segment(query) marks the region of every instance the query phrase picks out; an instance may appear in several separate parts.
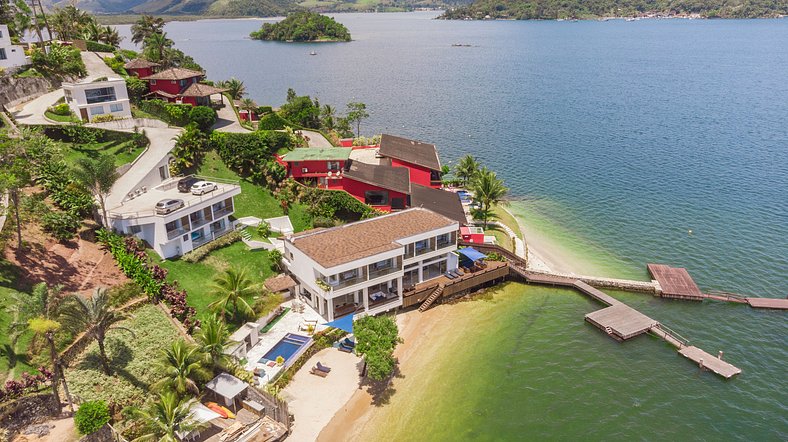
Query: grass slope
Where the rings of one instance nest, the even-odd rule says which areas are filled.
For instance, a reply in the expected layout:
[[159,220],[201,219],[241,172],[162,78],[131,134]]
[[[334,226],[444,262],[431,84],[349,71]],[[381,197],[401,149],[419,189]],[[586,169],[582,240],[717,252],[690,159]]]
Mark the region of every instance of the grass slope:
[[132,141],[109,141],[107,142],[84,144],[63,143],[63,151],[66,162],[71,165],[75,165],[79,158],[95,158],[102,154],[108,154],[114,156],[116,166],[120,166],[134,161],[142,152],[145,148],[135,146]]

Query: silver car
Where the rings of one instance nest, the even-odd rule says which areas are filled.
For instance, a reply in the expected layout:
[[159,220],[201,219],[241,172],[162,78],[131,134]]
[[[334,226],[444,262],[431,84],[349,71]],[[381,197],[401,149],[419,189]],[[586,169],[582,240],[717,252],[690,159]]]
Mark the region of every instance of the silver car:
[[166,199],[160,201],[156,204],[155,209],[156,214],[164,215],[172,212],[184,206],[184,201],[180,199]]
[[202,195],[214,191],[219,187],[214,183],[206,181],[198,181],[192,185],[191,190],[192,195]]

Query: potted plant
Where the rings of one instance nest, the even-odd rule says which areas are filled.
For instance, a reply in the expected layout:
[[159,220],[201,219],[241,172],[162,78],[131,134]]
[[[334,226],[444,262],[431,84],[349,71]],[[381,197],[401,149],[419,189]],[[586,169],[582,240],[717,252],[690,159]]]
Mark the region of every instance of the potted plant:
[[276,357],[276,362],[278,366],[282,366],[284,364],[285,360],[281,355]]

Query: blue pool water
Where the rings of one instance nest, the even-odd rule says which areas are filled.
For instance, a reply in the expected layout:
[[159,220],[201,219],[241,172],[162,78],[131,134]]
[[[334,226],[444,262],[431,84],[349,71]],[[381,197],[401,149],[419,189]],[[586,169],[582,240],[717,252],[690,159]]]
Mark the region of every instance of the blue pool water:
[[310,339],[310,338],[304,336],[288,333],[270,350],[260,359],[259,363],[264,363],[268,361],[275,361],[280,355],[284,358],[286,362],[304,346]]

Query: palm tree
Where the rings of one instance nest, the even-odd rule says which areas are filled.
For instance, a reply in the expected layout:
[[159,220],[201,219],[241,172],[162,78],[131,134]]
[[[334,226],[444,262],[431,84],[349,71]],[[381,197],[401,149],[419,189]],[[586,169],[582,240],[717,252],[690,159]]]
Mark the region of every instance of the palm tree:
[[85,40],[98,42],[104,29],[94,20],[90,20],[84,27],[82,31],[82,36]]
[[77,162],[77,167],[74,171],[74,176],[79,183],[89,190],[98,201],[103,214],[102,225],[106,227],[109,226],[109,221],[106,208],[106,199],[112,187],[119,177],[115,167],[114,158],[110,155],[102,154],[97,159],[87,158],[80,158]]
[[14,319],[9,325],[9,332],[12,347],[15,347],[17,340],[27,329],[33,332],[33,346],[39,340],[44,339],[48,346],[50,354],[50,361],[53,368],[52,388],[54,401],[59,404],[60,400],[58,389],[58,385],[61,380],[69,405],[73,411],[73,404],[56,347],[55,342],[55,334],[61,327],[61,323],[56,320],[58,316],[58,307],[61,300],[60,293],[63,286],[57,285],[50,288],[46,283],[39,283],[33,287],[31,295],[18,294],[13,296],[14,303],[7,309]]
[[79,295],[70,295],[60,312],[66,329],[75,334],[85,331],[88,336],[94,338],[98,344],[101,363],[104,372],[109,376],[111,372],[105,348],[105,340],[108,332],[114,330],[123,330],[135,335],[130,329],[117,325],[128,317],[114,309],[110,306],[108,289],[99,287],[91,297],[87,299]]
[[257,105],[252,99],[248,98],[244,98],[240,100],[240,108],[248,113],[248,119],[251,123],[252,115],[257,109]]
[[201,351],[204,353],[206,361],[210,363],[215,374],[220,367],[226,366],[232,359],[224,352],[228,347],[234,343],[228,339],[230,334],[225,323],[215,315],[202,322],[200,330],[196,336]]
[[173,46],[174,42],[167,37],[166,33],[154,33],[146,38],[143,45],[146,56],[150,61],[166,64],[165,53]]
[[10,201],[14,208],[14,215],[16,227],[18,245],[17,250],[21,251],[23,247],[22,236],[22,227],[20,215],[20,207],[22,192],[22,188],[26,187],[30,182],[32,177],[29,169],[31,169],[26,146],[22,140],[18,139],[4,144],[0,148],[0,189],[8,193]]
[[85,12],[80,10],[73,5],[69,5],[63,8],[55,8],[49,18],[52,28],[61,40],[72,40],[80,37],[81,30],[93,21],[92,17]]
[[218,311],[222,319],[230,304],[232,304],[233,315],[235,319],[251,316],[254,311],[245,298],[253,295],[259,291],[247,274],[246,269],[237,270],[229,268],[215,276],[212,287],[214,295],[220,298],[209,304],[208,308],[214,311]]
[[467,186],[479,172],[480,166],[476,158],[471,155],[466,155],[459,161],[455,168],[455,173],[457,177],[461,182],[463,186]]
[[186,126],[184,130],[174,138],[176,142],[172,152],[174,159],[173,165],[177,174],[188,170],[195,166],[201,157],[205,148],[208,144],[209,140],[207,135],[198,128],[195,123]]
[[136,22],[131,26],[132,40],[135,44],[139,44],[145,41],[149,37],[154,34],[162,34],[165,23],[163,19],[149,15],[144,15]]
[[204,428],[209,424],[196,422],[192,415],[192,409],[197,402],[194,398],[180,398],[172,391],[160,393],[157,401],[149,405],[147,409],[132,409],[132,413],[137,419],[141,420],[146,429],[147,433],[133,440],[133,442],[141,441],[179,442],[178,434],[186,434]]
[[153,389],[164,388],[170,388],[179,394],[184,395],[188,393],[199,394],[198,382],[210,380],[210,372],[203,367],[204,357],[197,346],[188,344],[185,340],[180,339],[173,342],[170,347],[164,350],[162,359],[159,362],[159,368],[165,377],[152,385]]
[[325,128],[330,131],[334,129],[335,109],[331,105],[325,104],[322,109],[322,123]]
[[485,167],[478,172],[471,182],[471,189],[474,194],[474,199],[481,204],[479,212],[483,217],[484,227],[487,227],[489,213],[494,206],[506,204],[505,197],[508,191],[503,182],[497,176],[495,172],[489,170]]
[[122,39],[116,29],[110,26],[106,26],[101,30],[100,37],[100,41],[112,46],[117,47],[119,46]]
[[233,78],[222,83],[222,87],[226,89],[228,94],[233,100],[240,100],[245,93],[245,87],[243,81],[237,79],[233,77]]

